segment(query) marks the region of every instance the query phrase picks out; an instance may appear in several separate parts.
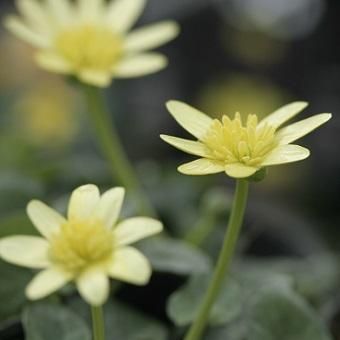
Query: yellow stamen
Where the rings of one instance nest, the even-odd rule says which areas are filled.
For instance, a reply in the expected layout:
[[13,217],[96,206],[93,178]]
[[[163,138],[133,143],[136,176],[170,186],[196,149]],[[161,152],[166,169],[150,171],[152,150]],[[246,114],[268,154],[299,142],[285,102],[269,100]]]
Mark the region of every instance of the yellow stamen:
[[119,59],[122,53],[122,40],[120,36],[111,31],[106,28],[101,27],[97,27],[93,25],[84,25],[65,30],[59,35],[57,36],[55,44],[56,51],[61,55],[78,71],[86,69],[91,69],[109,71]]
[[202,138],[202,142],[208,147],[212,155],[212,158],[223,161],[227,164],[238,163],[242,163],[248,166],[255,166],[260,165],[264,158],[276,145],[275,138],[275,128],[266,124],[260,127],[258,125],[258,119],[256,115],[248,115],[246,125],[243,125],[240,114],[236,112],[234,119],[230,119],[229,117],[224,115],[221,121],[216,119],[213,122],[206,135]]
[[50,243],[50,255],[51,261],[62,268],[64,270],[76,274],[80,272],[87,267],[90,267],[91,265],[103,263],[103,264],[111,258],[114,246],[114,240],[112,231],[108,229],[105,225],[98,221],[69,221],[62,225],[59,232],[55,234]]

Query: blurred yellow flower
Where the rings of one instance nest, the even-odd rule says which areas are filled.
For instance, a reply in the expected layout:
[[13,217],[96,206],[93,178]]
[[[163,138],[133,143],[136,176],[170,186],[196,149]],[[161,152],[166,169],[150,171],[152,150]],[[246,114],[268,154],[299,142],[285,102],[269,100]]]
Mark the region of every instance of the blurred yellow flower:
[[94,306],[102,305],[106,300],[109,294],[109,277],[142,286],[148,282],[151,274],[151,268],[147,259],[136,249],[128,245],[141,239],[160,232],[162,228],[161,222],[150,218],[142,217],[131,218],[117,223],[118,218],[124,196],[124,189],[119,187],[110,189],[101,196],[97,187],[90,184],[79,187],[73,191],[69,202],[67,219],[51,208],[39,201],[33,200],[28,204],[27,211],[32,222],[44,238],[32,236],[10,236],[0,240],[0,255],[4,260],[14,264],[35,269],[43,269],[29,284],[26,291],[26,295],[33,300],[42,298],[61,288],[67,283],[74,280],[81,295],[85,301]]
[[5,21],[6,27],[17,36],[37,48],[36,60],[39,65],[49,71],[76,76],[80,81],[101,87],[108,86],[113,78],[137,77],[155,72],[165,67],[168,60],[162,54],[146,52],[146,51],[157,47],[175,38],[179,31],[178,25],[172,21],[165,21],[138,29],[130,33],[129,31],[140,15],[145,5],[146,0],[115,0],[107,2],[103,0],[78,0],[74,2],[70,0],[17,0],[17,6],[22,18],[12,15],[7,17]]
[[[71,141],[79,129],[79,121],[77,117],[78,104],[76,95],[72,90],[62,82],[58,82],[45,79],[41,79],[38,85],[33,87],[18,98],[15,108],[15,114],[13,117],[15,124],[15,128],[21,130],[21,134],[31,142],[35,144],[51,147],[60,146]],[[53,143],[49,142],[53,139]]]
[[240,112],[242,119],[246,119],[248,113],[256,114],[260,120],[264,118],[267,113],[272,111],[276,108],[286,103],[290,96],[280,87],[269,79],[251,74],[241,73],[231,73],[227,75],[219,75],[218,79],[215,79],[207,83],[202,89],[198,101],[199,106],[204,112],[208,112],[214,118],[220,118],[223,112]]
[[231,177],[238,178],[246,178],[252,175],[263,167],[293,162],[307,158],[310,153],[308,149],[290,143],[302,137],[326,122],[331,118],[331,114],[325,113],[316,115],[279,129],[283,124],[301,111],[308,105],[304,102],[295,102],[282,107],[269,115],[259,122],[256,115],[249,115],[244,125],[238,112],[232,120],[225,114],[221,120],[211,118],[205,114],[184,103],[176,101],[169,101],[167,107],[174,118],[181,126],[198,139],[198,142],[166,135],[161,135],[162,139],[173,146],[185,152],[201,157],[200,159],[182,165],[177,169],[182,173],[189,175],[203,175],[224,172]]

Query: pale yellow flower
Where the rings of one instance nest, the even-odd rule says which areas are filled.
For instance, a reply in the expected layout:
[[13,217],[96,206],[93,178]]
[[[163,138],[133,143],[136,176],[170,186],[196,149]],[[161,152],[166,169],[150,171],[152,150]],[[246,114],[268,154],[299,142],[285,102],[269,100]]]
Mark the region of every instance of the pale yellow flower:
[[169,101],[167,107],[174,118],[183,128],[196,137],[197,141],[189,140],[161,134],[162,139],[176,148],[200,158],[192,162],[181,165],[178,169],[181,173],[189,175],[205,175],[215,173],[224,172],[231,177],[238,178],[246,178],[252,175],[262,168],[302,160],[308,157],[310,153],[308,149],[291,143],[307,134],[326,122],[331,118],[331,114],[327,113],[319,114],[281,128],[284,123],[296,115],[308,105],[304,102],[296,102],[283,106],[260,121],[256,115],[248,115],[247,120],[243,123],[238,112],[233,119],[224,115],[221,120],[213,119],[194,108],[184,103],[176,101]]
[[101,195],[97,187],[91,184],[82,186],[73,191],[69,202],[67,219],[40,201],[33,200],[28,204],[27,211],[31,220],[43,237],[27,236],[10,236],[0,240],[0,255],[2,259],[10,263],[35,269],[42,269],[27,286],[26,293],[27,297],[33,300],[42,298],[59,289],[69,282],[74,281],[82,297],[91,305],[100,305],[105,302],[109,294],[109,277],[142,286],[148,282],[151,274],[151,268],[148,260],[136,249],[128,245],[141,239],[160,232],[162,228],[161,222],[147,217],[136,217],[117,222],[124,196],[124,189],[119,187],[111,189]]
[[203,87],[199,97],[198,104],[200,108],[203,112],[207,112],[214,118],[220,118],[223,112],[240,112],[241,118],[246,120],[248,111],[257,115],[259,120],[265,117],[266,113],[270,112],[287,102],[286,98],[290,96],[281,88],[267,78],[252,75],[239,73],[230,73],[226,76],[220,75],[219,78],[208,83]]
[[51,148],[59,147],[67,144],[73,140],[80,127],[79,121],[77,115],[80,108],[76,92],[70,87],[66,86],[66,83],[54,78],[50,79],[43,78],[35,85],[18,98],[15,107],[15,113],[12,118],[16,128],[20,130],[15,133],[21,133],[28,141],[40,146]]
[[63,74],[74,75],[83,82],[102,87],[108,86],[113,78],[121,78],[141,76],[155,72],[165,67],[167,63],[166,57],[158,53],[146,52],[173,39],[179,32],[177,24],[172,21],[164,21],[129,32],[143,10],[146,0],[112,0],[107,2],[102,0],[43,0],[17,0],[16,4],[21,16],[9,16],[5,21],[6,27],[18,37],[37,48],[36,59],[37,63],[46,70]]

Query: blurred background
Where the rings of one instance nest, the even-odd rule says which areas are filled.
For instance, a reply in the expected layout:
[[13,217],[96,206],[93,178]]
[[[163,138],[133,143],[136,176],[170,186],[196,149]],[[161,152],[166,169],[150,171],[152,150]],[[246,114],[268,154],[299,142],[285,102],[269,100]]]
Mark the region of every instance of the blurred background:
[[[113,117],[130,158],[136,166],[139,176],[172,237],[185,239],[204,249],[213,257],[217,254],[227,219],[225,206],[229,208],[233,190],[233,182],[223,175],[186,177],[175,170],[180,163],[191,160],[190,156],[180,152],[162,142],[159,137],[160,133],[186,137],[185,133],[166,111],[164,103],[171,98],[184,101],[217,118],[224,114],[233,115],[237,111],[244,115],[255,113],[262,117],[290,101],[303,100],[311,103],[298,119],[322,112],[333,112],[333,120],[298,142],[312,150],[311,157],[305,161],[272,168],[264,181],[252,184],[244,231],[239,252],[261,261],[282,257],[303,259],[320,254],[332,254],[332,262],[338,250],[340,238],[340,160],[339,153],[340,115],[340,60],[339,27],[340,2],[336,0],[177,0],[168,1],[150,0],[138,25],[171,18],[181,24],[181,36],[161,49],[169,57],[169,67],[160,73],[138,79],[115,81],[106,93]],[[58,76],[40,71],[33,61],[33,51],[1,28],[0,38],[0,237],[17,232],[33,232],[25,214],[25,206],[30,198],[40,198],[63,210],[67,199],[65,195],[78,185],[93,182],[104,188],[113,185],[108,168],[94,142],[81,95],[77,88]],[[340,296],[337,292],[339,281],[339,266],[336,260],[327,273],[322,272],[330,262],[316,262],[315,273],[309,280],[327,280],[331,276],[327,291],[331,290],[333,298],[320,304],[334,335],[340,339],[340,328],[335,321],[338,316]],[[155,278],[152,287],[158,287],[159,306],[145,305],[138,291],[120,292],[123,300],[130,296],[145,309],[163,319],[167,319],[164,313],[165,297],[183,282],[163,274]],[[12,1],[1,0],[0,7],[2,16],[14,10]],[[125,213],[130,214],[134,207],[128,204]],[[201,230],[200,236],[194,232],[195,228]]]

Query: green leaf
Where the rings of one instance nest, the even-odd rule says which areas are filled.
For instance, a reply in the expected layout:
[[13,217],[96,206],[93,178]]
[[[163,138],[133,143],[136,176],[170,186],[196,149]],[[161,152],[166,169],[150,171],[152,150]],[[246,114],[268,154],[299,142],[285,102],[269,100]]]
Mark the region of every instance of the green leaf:
[[285,290],[289,290],[293,289],[294,285],[294,281],[292,277],[285,273],[275,272],[267,268],[258,268],[249,266],[247,270],[237,272],[235,271],[234,275],[242,287],[243,292],[243,296],[245,296],[245,299],[264,288],[273,288]]
[[198,273],[207,272],[211,267],[211,261],[202,251],[182,241],[170,238],[171,237],[155,237],[151,239],[140,242],[139,247],[148,258],[150,261],[154,270],[182,275],[188,275]]
[[[164,340],[168,339],[168,332],[166,327],[162,323],[155,319],[142,313],[123,303],[116,300],[112,300],[105,304],[104,309],[106,336],[107,340],[111,339],[118,340],[122,339],[131,340]],[[90,324],[91,322],[90,318],[89,307],[84,301],[79,298],[71,300],[70,307],[78,313]]]
[[36,303],[27,307],[24,311],[22,320],[26,337],[25,340],[91,340],[91,333],[85,322],[68,308],[57,305],[42,303]]
[[107,305],[105,309],[105,314],[107,334],[109,339],[145,340],[166,340],[168,336],[167,330],[165,326],[156,320],[141,313],[121,303],[115,301]]
[[[285,276],[291,280],[291,286],[294,286],[297,291],[315,305],[319,305],[323,303],[331,291],[336,291],[338,287],[340,270],[338,264],[339,260],[336,256],[328,253],[321,253],[302,258],[298,258],[286,257],[271,259],[249,258],[245,261],[238,262],[236,265],[237,277],[245,279],[253,278],[253,281],[257,277],[264,281],[271,280],[279,275]],[[318,279],[322,276],[322,280]]]
[[246,340],[332,340],[321,320],[311,307],[299,296],[292,291],[276,289],[263,290],[255,295],[253,300],[249,308],[249,313],[248,318],[249,320]]
[[247,324],[245,320],[242,319],[227,325],[223,327],[215,327],[208,330],[205,335],[203,339],[206,340],[245,340],[245,339],[247,332]]
[[[169,316],[174,323],[178,326],[184,326],[190,324],[195,318],[204,295],[207,290],[211,277],[211,275],[197,275],[190,278],[189,282],[179,290],[172,294],[168,301],[167,310]],[[210,316],[210,324],[215,326],[224,324],[236,318],[241,313],[242,299],[240,287],[234,280],[229,279],[223,286],[220,294],[212,309]]]
[[300,296],[294,292],[288,281],[285,283],[284,276],[274,275],[272,279],[268,280],[268,276],[264,277],[263,283],[260,287],[260,279],[243,281],[242,286],[243,304],[242,309],[244,312],[238,319],[234,320],[229,324],[222,327],[212,328],[208,329],[204,338],[206,340],[315,340],[331,340],[331,337],[321,319],[309,304]]
[[0,321],[11,317],[19,313],[21,308],[25,304],[26,300],[25,293],[25,288],[32,276],[31,272],[29,270],[20,268],[0,261]]

